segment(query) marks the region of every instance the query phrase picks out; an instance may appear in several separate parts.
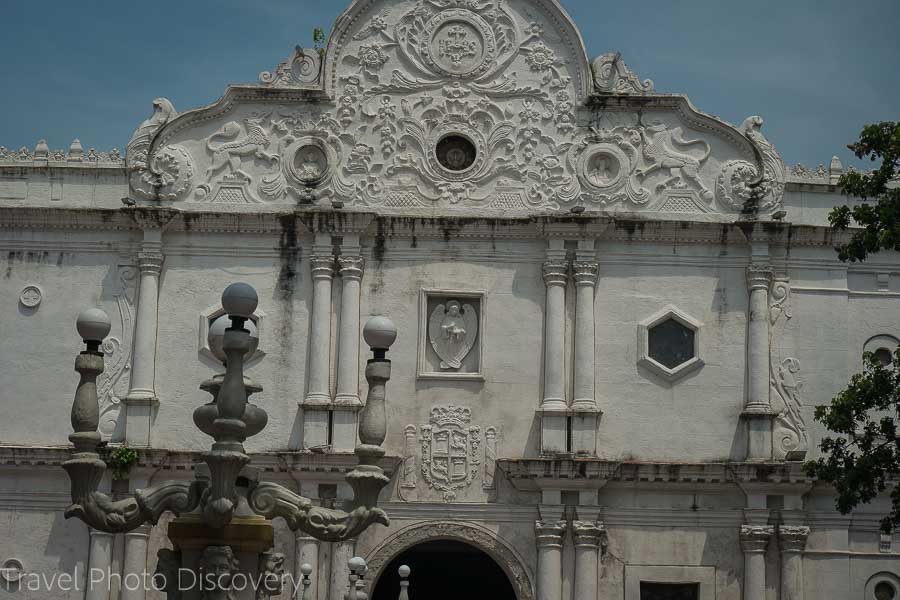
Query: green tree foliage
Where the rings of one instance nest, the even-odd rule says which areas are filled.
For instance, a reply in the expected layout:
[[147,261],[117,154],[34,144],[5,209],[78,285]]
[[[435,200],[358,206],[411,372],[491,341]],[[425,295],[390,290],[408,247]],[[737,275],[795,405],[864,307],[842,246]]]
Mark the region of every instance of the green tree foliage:
[[[853,375],[848,386],[833,399],[830,406],[817,406],[814,418],[840,437],[826,437],[819,443],[823,456],[806,464],[806,472],[822,481],[834,484],[837,491],[836,508],[845,515],[862,503],[868,503],[887,488],[888,482],[900,475],[900,440],[897,435],[897,419],[900,406],[900,348],[890,364],[884,366],[872,352],[864,354],[864,371]],[[900,486],[895,486],[891,492],[892,510],[882,521],[882,529],[887,532],[900,525]]]
[[[861,504],[870,502],[900,476],[900,441],[897,429],[900,407],[900,348],[886,366],[873,354],[865,353],[863,371],[852,376],[848,386],[833,399],[830,405],[816,407],[815,419],[837,436],[824,438],[820,443],[822,457],[805,465],[808,474],[835,486],[837,492],[836,507],[842,514],[847,514]],[[842,176],[838,183],[847,195],[861,199],[860,204],[835,208],[829,216],[832,227],[843,230],[855,225],[849,241],[836,247],[841,261],[864,261],[869,254],[884,250],[900,251],[900,188],[896,180],[900,157],[900,122],[883,122],[864,127],[858,142],[847,146],[859,157],[881,162],[880,167],[870,173],[850,172]],[[900,526],[900,485],[894,485],[891,491],[892,511],[882,519],[882,530],[887,533]]]
[[881,160],[881,166],[870,173],[854,171],[843,174],[838,183],[847,195],[860,198],[863,202],[854,206],[842,206],[836,208],[828,215],[832,226],[838,229],[845,229],[855,224],[860,230],[852,232],[850,242],[838,246],[839,258],[844,261],[863,261],[868,254],[884,250],[900,251],[900,185],[896,184],[897,170],[900,165],[900,122],[889,121],[865,126],[857,142],[848,146],[858,158],[867,158],[874,161]]

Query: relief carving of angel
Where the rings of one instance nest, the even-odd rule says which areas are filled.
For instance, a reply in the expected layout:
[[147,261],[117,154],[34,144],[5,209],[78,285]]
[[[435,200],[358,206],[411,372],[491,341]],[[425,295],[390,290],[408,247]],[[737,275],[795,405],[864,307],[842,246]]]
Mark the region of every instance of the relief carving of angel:
[[462,361],[473,347],[478,333],[478,319],[474,308],[469,304],[462,305],[456,300],[451,300],[445,304],[439,304],[432,313],[429,320],[428,332],[430,343],[434,351],[441,360],[440,369],[460,369]]

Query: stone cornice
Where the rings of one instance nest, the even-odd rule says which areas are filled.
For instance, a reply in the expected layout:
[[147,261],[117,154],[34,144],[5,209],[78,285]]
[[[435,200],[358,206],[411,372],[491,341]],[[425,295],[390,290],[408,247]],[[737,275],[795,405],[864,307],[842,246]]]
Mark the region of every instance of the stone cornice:
[[[278,473],[315,473],[328,474],[339,477],[353,470],[357,463],[357,456],[352,453],[336,453],[286,452],[248,452],[252,459],[252,466],[261,472]],[[45,468],[50,469],[61,468],[62,462],[70,458],[73,448],[61,447],[0,446],[0,469],[25,467],[30,469],[37,468]],[[138,453],[138,459],[133,468],[144,469],[191,472],[197,462],[202,464],[201,451],[188,451],[134,448]],[[400,461],[400,457],[386,456],[379,463],[389,476],[396,468]]]
[[516,488],[524,490],[598,488],[613,482],[626,485],[658,485],[714,488],[726,486],[732,489],[734,485],[760,484],[780,488],[786,486],[793,488],[811,485],[812,481],[804,472],[800,463],[789,462],[753,463],[739,462],[689,463],[639,462],[622,462],[583,458],[535,458],[517,459],[506,458],[497,460],[497,465],[507,476]]
[[433,217],[399,217],[379,216],[366,212],[338,212],[311,208],[273,207],[267,212],[215,212],[137,207],[124,207],[120,209],[20,207],[0,207],[0,229],[88,230],[139,230],[156,217],[167,232],[282,234],[289,229],[296,235],[357,233],[376,240],[395,239],[423,240],[480,239],[492,241],[502,239],[545,239],[549,237],[585,238],[615,242],[747,245],[748,240],[765,241],[774,246],[811,246],[830,247],[848,238],[849,234],[833,231],[828,227],[810,226],[771,222],[750,222],[687,220],[649,220],[636,215],[607,214],[575,217],[565,216],[542,216],[503,218]]

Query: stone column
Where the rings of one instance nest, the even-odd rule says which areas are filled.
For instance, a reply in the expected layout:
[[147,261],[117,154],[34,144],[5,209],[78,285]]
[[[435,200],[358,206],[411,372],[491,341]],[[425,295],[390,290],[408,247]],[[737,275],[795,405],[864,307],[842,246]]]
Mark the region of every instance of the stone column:
[[544,387],[541,405],[541,450],[545,453],[564,453],[569,452],[567,431],[568,407],[566,400],[565,379],[565,300],[567,280],[567,264],[565,250],[562,246],[562,240],[551,240],[551,244],[558,246],[547,251],[547,258],[542,267],[542,273],[546,288],[544,339]]
[[575,327],[574,338],[575,367],[574,372],[574,393],[573,410],[595,411],[597,407],[594,388],[595,360],[594,295],[598,272],[598,262],[577,260],[573,264],[573,275],[576,287]]
[[350,572],[348,564],[354,553],[354,543],[351,539],[347,541],[337,542],[332,543],[331,563],[328,593],[328,600],[345,600],[345,594],[349,589],[349,578]]
[[766,600],[766,551],[769,540],[774,531],[773,527],[769,526],[749,525],[742,525],[740,532],[740,540],[742,549],[744,553],[744,593],[743,600]]
[[746,401],[743,416],[747,423],[748,447],[747,460],[770,460],[772,456],[772,438],[771,431],[772,413],[769,398],[770,375],[769,368],[769,316],[768,295],[773,276],[772,268],[765,264],[754,263],[747,268],[747,278],[749,293],[749,305],[747,343],[747,365],[748,372]]
[[572,526],[575,548],[575,582],[574,597],[579,600],[596,600],[598,592],[599,562],[599,553],[603,536],[605,532],[602,525],[598,522],[590,521],[573,521]]
[[546,521],[537,520],[535,524],[535,534],[537,550],[537,600],[562,600],[562,542],[567,526],[565,521]]
[[541,410],[566,410],[568,406],[565,399],[565,370],[564,366],[565,350],[565,292],[567,281],[567,264],[564,258],[548,258],[543,265],[542,272],[546,288],[544,358],[544,392]]
[[327,444],[329,435],[328,428],[328,414],[331,401],[329,380],[331,327],[331,305],[332,283],[334,272],[334,258],[330,255],[313,255],[310,260],[313,284],[313,292],[310,333],[308,351],[309,358],[308,387],[306,396],[302,403],[304,414],[304,446],[308,448]]
[[312,572],[309,599],[318,599],[318,578],[319,569],[318,565],[319,549],[320,541],[302,532],[298,531],[295,537],[295,555],[294,576],[299,585],[302,576],[300,568],[305,562],[312,566]]
[[333,445],[335,450],[351,450],[356,446],[358,410],[363,406],[359,396],[359,355],[360,333],[360,285],[365,263],[364,258],[357,255],[339,256],[337,262],[342,281],[340,321],[338,343],[337,388],[333,416]]
[[781,553],[781,593],[780,600],[804,600],[803,583],[802,556],[810,530],[808,526],[788,525],[780,525],[778,529],[779,542]]
[[339,256],[338,261],[339,273],[343,282],[339,341],[336,405],[361,405],[359,393],[360,298],[360,285],[364,270],[365,261],[362,256]]
[[159,280],[164,259],[161,249],[161,242],[153,242],[145,241],[138,255],[139,287],[131,361],[131,375],[129,392],[124,399],[126,412],[125,421],[125,441],[130,446],[146,447],[150,445],[152,412],[158,403],[155,387],[155,363],[157,342],[158,314]]
[[147,588],[145,584],[150,581],[144,579],[144,573],[148,570],[147,557],[150,529],[146,524],[132,531],[124,534],[124,547],[121,600],[145,600]]
[[113,534],[90,529],[90,544],[88,564],[88,570],[85,583],[85,600],[108,600],[110,593],[110,581],[107,576],[110,570],[112,557]]

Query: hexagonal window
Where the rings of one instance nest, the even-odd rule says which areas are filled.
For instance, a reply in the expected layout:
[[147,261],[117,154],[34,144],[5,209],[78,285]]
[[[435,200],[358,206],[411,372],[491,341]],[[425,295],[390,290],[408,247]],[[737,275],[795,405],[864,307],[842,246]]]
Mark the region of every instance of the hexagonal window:
[[700,357],[700,322],[673,306],[668,307],[639,323],[639,364],[667,380],[673,381],[702,366],[703,362]]
[[669,368],[673,369],[694,357],[694,345],[695,334],[694,330],[684,325],[675,318],[670,318],[653,326],[648,329],[648,356]]

